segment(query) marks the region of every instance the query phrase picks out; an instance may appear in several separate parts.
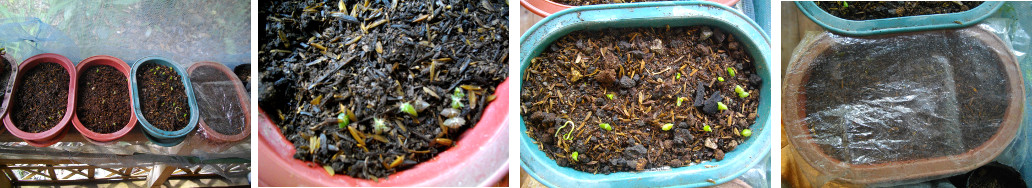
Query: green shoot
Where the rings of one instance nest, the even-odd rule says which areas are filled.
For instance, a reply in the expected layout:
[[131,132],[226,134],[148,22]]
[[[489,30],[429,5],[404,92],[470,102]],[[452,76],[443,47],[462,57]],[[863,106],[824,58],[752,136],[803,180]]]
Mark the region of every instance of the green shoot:
[[345,113],[340,113],[337,117],[337,121],[340,129],[344,129],[349,123],[349,119]]
[[415,117],[416,116],[418,116],[417,112],[416,112],[414,107],[408,102],[404,102],[406,103],[403,103],[399,106],[400,110],[401,111],[409,114]]
[[717,102],[717,104],[718,110],[724,111],[722,110],[726,110],[729,108],[726,105],[721,102]]
[[719,82],[723,82],[726,80],[722,77],[718,77],[717,79]]
[[741,135],[744,137],[748,137],[751,136],[752,133],[750,129],[745,129],[741,131]]
[[681,74],[679,71],[677,74],[676,72],[675,79],[676,80],[680,79],[681,75]]
[[571,155],[572,160],[579,162],[578,157],[579,153],[578,155],[578,152],[574,151]]
[[734,69],[730,67],[728,67],[727,70],[730,77],[735,77],[735,73],[736,73]]
[[683,100],[685,100],[685,97],[679,97],[676,102],[676,106],[678,106],[678,107],[682,105]]
[[610,124],[606,123],[600,123],[599,126],[603,129],[607,131],[612,131],[612,126]]
[[712,128],[708,125],[706,125],[704,124],[703,130],[707,132],[712,132]]
[[606,96],[609,100],[613,100],[613,99],[615,95],[613,94],[606,94]]
[[668,123],[666,124],[665,124],[661,127],[663,131],[668,131],[672,129],[673,128],[673,124],[669,123]]

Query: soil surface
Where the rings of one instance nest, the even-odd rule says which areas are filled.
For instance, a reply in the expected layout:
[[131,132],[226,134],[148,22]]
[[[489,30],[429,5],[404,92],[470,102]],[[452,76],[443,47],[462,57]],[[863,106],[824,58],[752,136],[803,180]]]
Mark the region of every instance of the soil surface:
[[553,3],[554,2],[566,5],[575,6],[593,5],[604,4],[627,3],[648,2],[669,1],[671,0],[553,0]]
[[908,16],[951,13],[967,11],[980,5],[983,1],[817,1],[816,3],[819,7],[833,15],[844,19],[853,20],[867,20]]
[[242,82],[245,87],[245,90],[250,91],[250,89],[249,84],[251,76],[250,67],[251,69],[251,64],[243,64],[236,66],[233,71],[241,82]]
[[1008,105],[1007,80],[1000,58],[985,43],[962,32],[931,32],[913,35],[863,38],[847,38],[849,45],[835,45],[818,56],[811,65],[805,87],[805,105],[806,123],[816,143],[828,154],[841,161],[854,164],[873,164],[961,154],[981,145],[996,133]]
[[11,117],[13,122],[17,128],[23,131],[31,133],[36,133],[43,132],[52,128],[62,119],[66,112],[69,88],[69,74],[60,64],[47,62],[48,63],[42,63],[26,71],[22,76],[22,83],[16,90],[11,99]]
[[76,114],[82,124],[91,131],[104,134],[115,132],[123,128],[127,125],[132,115],[127,79],[122,73],[113,67],[105,65],[87,67],[79,77],[78,84]]
[[176,131],[185,128],[189,122],[190,108],[188,102],[188,97],[185,92],[185,88],[182,83],[181,77],[173,68],[153,63],[149,63],[141,65],[137,73],[137,81],[140,99],[141,109],[147,121],[159,129],[167,131]]
[[507,77],[508,44],[508,7],[504,1],[488,0],[468,1],[446,0],[422,1],[345,1],[301,1],[295,2],[263,1],[259,14],[263,21],[259,55],[260,85],[259,104],[296,149],[295,158],[326,168],[328,172],[366,179],[379,179],[431,159],[452,146],[464,132],[480,120],[484,107],[494,99],[495,88]]
[[[732,151],[747,138],[740,133],[754,123],[759,102],[761,79],[756,73],[754,62],[743,45],[732,35],[718,29],[704,26],[668,28],[610,29],[598,31],[576,31],[557,40],[538,57],[534,58],[524,77],[524,86],[521,90],[521,114],[527,125],[528,133],[547,155],[560,165],[591,173],[605,173],[687,166],[710,160],[722,160],[724,153]],[[749,95],[742,99],[735,91],[736,86],[742,87]],[[601,129],[600,123],[610,124],[611,130]],[[717,102],[725,104],[728,110],[719,110]],[[729,75],[728,68],[735,69],[735,76]],[[665,124],[672,124],[669,130],[661,130]]]
[[205,123],[211,128],[217,132],[226,135],[235,135],[241,133],[245,127],[244,122],[245,117],[235,87],[228,76],[221,71],[207,66],[201,66],[191,73],[191,82],[194,87],[195,94],[200,110],[200,114]]
[[[6,58],[0,57],[0,88],[8,89],[6,87],[8,83],[10,80],[10,75],[12,72],[12,68],[10,64],[10,62],[8,62]],[[0,99],[4,98],[6,94],[6,92],[1,89],[0,90]],[[4,55],[5,51],[4,53],[1,48],[0,51],[0,55]]]

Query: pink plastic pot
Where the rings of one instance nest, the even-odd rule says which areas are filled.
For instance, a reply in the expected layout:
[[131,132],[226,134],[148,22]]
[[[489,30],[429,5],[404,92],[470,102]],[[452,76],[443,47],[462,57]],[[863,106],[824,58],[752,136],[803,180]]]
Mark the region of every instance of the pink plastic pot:
[[509,85],[507,80],[496,89],[497,98],[485,108],[482,118],[474,127],[467,130],[458,140],[453,147],[441,153],[433,159],[418,164],[412,168],[391,175],[378,181],[354,178],[343,175],[331,176],[319,165],[294,159],[295,147],[282,135],[278,126],[274,125],[264,112],[260,112],[259,121],[259,141],[256,149],[258,156],[256,163],[263,169],[271,169],[258,174],[258,186],[337,186],[350,187],[365,186],[388,187],[449,186],[489,186],[500,180],[508,171],[508,143]]
[[[7,82],[0,86],[0,88],[4,94],[2,98],[2,104],[0,104],[0,116],[6,115],[7,110],[9,101],[11,94],[12,89],[11,84],[15,78],[17,70],[17,65],[16,67],[17,62],[10,54],[4,53],[0,54],[0,58],[7,62],[9,70],[9,74],[4,78]],[[3,128],[4,127],[0,127],[0,134],[5,132]]]
[[[113,141],[120,138],[132,130],[135,126],[137,122],[136,116],[132,114],[129,114],[129,122],[121,129],[115,132],[105,134],[92,131],[87,128],[81,123],[77,114],[73,113],[72,119],[71,121],[75,129],[79,131],[82,135],[91,141],[100,143]],[[114,57],[103,55],[96,55],[88,58],[80,62],[76,67],[76,73],[80,74],[86,69],[95,66],[109,66],[115,68],[125,76],[126,88],[129,96],[132,96],[128,79],[131,68],[123,61]],[[132,97],[131,97],[127,107],[132,113]],[[76,100],[78,98],[72,98]],[[73,90],[78,90],[78,88]]]
[[[219,63],[204,61],[206,62],[198,62],[190,66],[187,71],[191,78],[192,84],[194,84],[194,88],[195,96],[202,97],[196,93],[205,92],[197,90],[201,88],[196,84],[203,84],[200,80],[193,78],[194,74],[194,71],[200,68],[208,68],[215,69],[224,74],[228,78],[227,82],[232,82],[245,119],[244,129],[240,133],[233,135],[228,135],[222,134],[214,130],[206,123],[203,114],[199,122],[200,129],[207,139],[218,142],[233,142],[242,140],[248,137],[250,133],[249,103],[248,98],[245,94],[247,93],[241,81],[237,77],[235,73],[226,66]],[[212,104],[198,104],[198,106],[210,105]]]
[[[534,13],[542,17],[547,17],[550,15],[568,8],[575,7],[567,5],[558,3],[551,0],[520,0],[520,4],[525,8]],[[715,2],[727,6],[732,6],[740,0],[706,0],[708,1]]]
[[58,142],[63,135],[65,129],[74,114],[76,92],[74,88],[76,88],[77,75],[75,71],[75,67],[69,59],[61,55],[48,53],[32,56],[19,65],[18,70],[24,70],[17,72],[14,82],[11,85],[11,90],[10,94],[15,94],[17,89],[21,84],[22,80],[22,76],[26,70],[30,70],[40,64],[49,62],[61,65],[69,75],[69,83],[66,110],[63,117],[55,126],[48,130],[38,133],[31,133],[22,131],[15,126],[11,118],[9,113],[5,113],[3,117],[3,122],[6,128],[15,136],[24,140],[33,146],[42,147],[48,146]]

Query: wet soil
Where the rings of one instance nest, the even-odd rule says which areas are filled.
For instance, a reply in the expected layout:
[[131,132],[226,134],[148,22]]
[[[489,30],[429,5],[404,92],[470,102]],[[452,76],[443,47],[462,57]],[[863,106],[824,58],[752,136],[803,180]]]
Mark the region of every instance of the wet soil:
[[56,63],[42,63],[26,71],[22,76],[22,83],[16,90],[11,99],[11,116],[12,120],[18,129],[31,133],[36,133],[43,132],[52,128],[62,119],[67,109],[67,104],[69,88],[69,74],[62,66]]
[[128,85],[128,81],[124,75],[113,67],[105,65],[87,67],[79,77],[78,83],[76,114],[83,126],[91,131],[104,134],[113,133],[125,127],[128,123],[132,115]]
[[[874,37],[870,38],[849,39],[850,45],[835,45],[816,58],[812,64],[805,88],[805,105],[806,123],[813,137],[824,152],[841,161],[854,164],[873,164],[961,154],[977,147],[996,134],[1008,105],[1007,80],[1001,60],[986,44],[963,33],[944,32],[938,33],[896,37],[888,39]],[[913,54],[923,54],[916,58]]]
[[208,126],[218,133],[226,135],[235,135],[241,133],[244,127],[245,119],[235,86],[230,80],[228,76],[221,71],[207,66],[202,66],[194,70],[190,76],[200,111],[200,115]]
[[185,92],[185,88],[182,82],[181,77],[173,68],[153,63],[149,63],[141,65],[137,73],[137,83],[140,91],[141,109],[147,121],[157,128],[167,131],[176,131],[185,128],[189,122],[190,108],[188,102],[188,97]]
[[[599,31],[576,31],[557,40],[538,57],[534,58],[524,77],[524,86],[521,90],[521,114],[527,125],[528,133],[545,153],[560,165],[591,173],[605,173],[687,166],[705,161],[722,160],[724,153],[732,151],[747,138],[740,133],[755,122],[762,80],[756,73],[752,58],[734,36],[719,29],[702,26],[669,28],[608,29]],[[751,95],[741,99],[734,90],[738,85]],[[728,110],[719,110],[716,102],[724,103]],[[600,123],[609,123],[611,130],[602,129]],[[729,75],[728,68],[735,69],[735,76]],[[672,124],[669,130],[661,130],[665,124]],[[576,160],[571,156],[576,152]]]
[[966,11],[976,7],[982,3],[982,1],[817,1],[816,3],[819,7],[833,15],[844,19],[853,20],[868,20],[909,16],[953,13]]
[[[293,157],[325,168],[335,173],[363,179],[379,179],[431,159],[452,146],[464,132],[480,120],[484,107],[494,99],[495,88],[507,77],[508,43],[508,10],[505,1],[488,0],[468,1],[446,0],[418,1],[346,1],[263,1],[259,15],[262,21],[259,55],[259,104],[297,150]],[[414,115],[400,109],[409,104]]]
[[554,2],[566,5],[575,6],[593,5],[604,4],[627,3],[648,2],[669,1],[671,0],[553,0],[553,3]]

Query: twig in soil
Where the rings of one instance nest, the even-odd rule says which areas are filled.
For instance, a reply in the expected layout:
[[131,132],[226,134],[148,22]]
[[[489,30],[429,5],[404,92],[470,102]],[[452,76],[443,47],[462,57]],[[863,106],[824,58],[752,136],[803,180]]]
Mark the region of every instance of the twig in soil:
[[339,70],[352,61],[353,59],[357,57],[358,56],[352,56],[346,59],[336,67],[332,69],[329,70],[315,82],[306,89],[310,90],[321,83],[322,83],[326,80],[325,79],[332,75],[338,70]]

